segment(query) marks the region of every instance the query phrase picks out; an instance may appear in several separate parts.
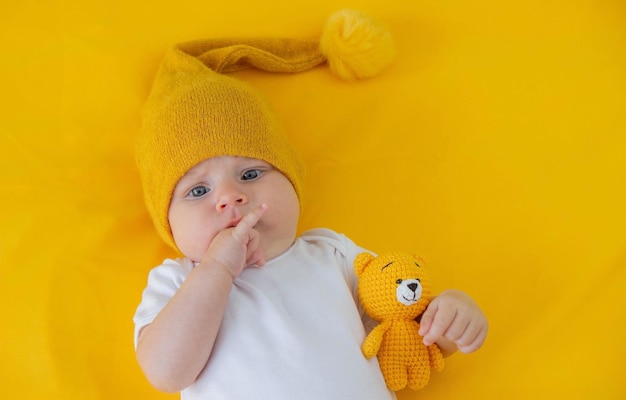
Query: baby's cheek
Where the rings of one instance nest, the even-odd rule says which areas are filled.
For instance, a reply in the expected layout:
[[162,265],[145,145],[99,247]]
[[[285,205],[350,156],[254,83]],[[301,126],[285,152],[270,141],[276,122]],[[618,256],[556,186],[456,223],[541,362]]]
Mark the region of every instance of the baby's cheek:
[[179,229],[174,232],[174,238],[177,246],[184,256],[196,262],[200,262],[201,261],[209,246],[209,242],[208,238],[203,238],[201,233],[196,233],[192,230],[188,231],[182,231]]

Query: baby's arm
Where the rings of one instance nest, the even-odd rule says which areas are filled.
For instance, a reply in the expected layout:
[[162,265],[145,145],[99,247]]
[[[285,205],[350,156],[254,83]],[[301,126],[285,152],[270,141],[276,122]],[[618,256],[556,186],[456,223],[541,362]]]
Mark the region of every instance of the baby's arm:
[[138,340],[136,353],[139,363],[147,378],[157,389],[167,392],[177,392],[191,385],[197,378],[209,359],[222,319],[234,278],[238,276],[245,267],[252,264],[263,265],[264,261],[259,245],[259,233],[253,228],[265,212],[267,206],[261,206],[244,217],[236,227],[223,230],[214,239],[201,263],[194,268],[176,293],[151,324],[142,329]]
[[420,323],[420,329],[419,334],[424,337],[424,344],[429,345],[436,343],[440,348],[445,357],[458,350],[464,353],[470,353],[480,348],[484,342],[488,331],[488,323],[486,317],[475,302],[466,294],[457,290],[446,290],[432,300],[423,314]]

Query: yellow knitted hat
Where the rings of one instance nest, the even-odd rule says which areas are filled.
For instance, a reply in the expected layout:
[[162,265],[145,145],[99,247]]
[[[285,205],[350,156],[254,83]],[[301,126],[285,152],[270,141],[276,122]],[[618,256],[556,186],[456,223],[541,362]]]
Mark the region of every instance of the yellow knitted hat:
[[292,73],[305,71],[326,62],[335,74],[345,79],[354,79],[374,76],[390,63],[394,53],[392,42],[388,32],[364,14],[344,9],[330,17],[320,39],[310,40],[264,38],[242,39],[208,39],[179,44],[168,51],[157,74],[143,112],[143,124],[137,141],[136,154],[147,206],[158,232],[167,243],[176,248],[168,220],[168,211],[172,193],[179,179],[196,164],[212,157],[230,155],[261,159],[271,164],[285,175],[293,185],[298,198],[302,198],[303,166],[295,151],[288,141],[274,113],[264,98],[247,84],[222,74],[252,67],[270,72]]

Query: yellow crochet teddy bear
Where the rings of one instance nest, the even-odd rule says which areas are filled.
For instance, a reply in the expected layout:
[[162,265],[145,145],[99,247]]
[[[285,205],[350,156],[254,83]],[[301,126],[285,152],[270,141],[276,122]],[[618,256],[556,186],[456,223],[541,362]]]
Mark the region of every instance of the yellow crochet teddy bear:
[[358,285],[358,293],[360,301],[366,313],[379,323],[367,336],[362,346],[362,351],[367,359],[377,355],[381,370],[389,389],[397,391],[407,387],[417,390],[423,388],[429,381],[431,368],[439,371],[443,370],[444,360],[440,350],[436,344],[426,346],[418,333],[419,325],[416,319],[426,308],[430,300],[430,282],[423,262],[420,258],[401,252],[388,252],[375,257],[368,253],[362,253],[357,256],[354,263],[356,273],[359,278]]

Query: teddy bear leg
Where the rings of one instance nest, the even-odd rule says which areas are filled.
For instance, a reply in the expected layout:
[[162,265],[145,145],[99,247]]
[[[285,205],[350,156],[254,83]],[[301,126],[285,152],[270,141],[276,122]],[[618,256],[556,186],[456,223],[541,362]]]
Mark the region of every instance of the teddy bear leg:
[[392,362],[391,360],[379,359],[380,367],[386,382],[387,386],[390,390],[397,391],[404,389],[407,385],[407,371],[405,366],[397,363]]
[[430,368],[425,368],[422,366],[415,366],[408,369],[408,379],[407,386],[413,390],[417,390],[421,389],[426,386],[430,378]]

